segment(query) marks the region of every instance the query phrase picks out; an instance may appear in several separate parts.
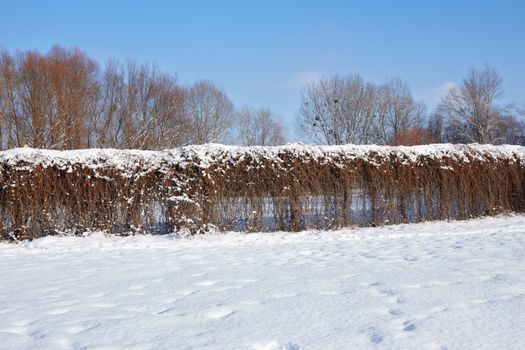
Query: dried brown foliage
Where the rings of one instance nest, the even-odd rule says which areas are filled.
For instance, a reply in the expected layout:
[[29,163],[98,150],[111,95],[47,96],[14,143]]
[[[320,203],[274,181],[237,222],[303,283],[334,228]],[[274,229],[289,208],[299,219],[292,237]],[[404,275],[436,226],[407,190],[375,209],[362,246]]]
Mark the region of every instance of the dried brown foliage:
[[30,239],[46,235],[63,233],[78,234],[94,230],[120,234],[141,233],[163,233],[183,229],[199,233],[213,226],[223,230],[252,231],[281,230],[297,231],[310,228],[327,229],[356,225],[369,226],[443,219],[462,219],[511,211],[525,212],[525,179],[524,148],[516,146],[512,150],[489,146],[448,145],[418,153],[411,147],[311,147],[294,145],[278,147],[253,147],[237,148],[221,146],[188,147],[171,151],[149,153],[114,151],[129,163],[112,162],[105,151],[85,162],[65,157],[63,152],[45,154],[35,162],[30,149],[27,157],[10,157],[0,153],[0,231],[4,239]]
[[413,129],[401,131],[394,135],[393,139],[390,143],[393,145],[403,145],[408,146],[429,144],[436,143],[437,141],[432,133],[429,129],[424,129],[418,128],[420,129]]

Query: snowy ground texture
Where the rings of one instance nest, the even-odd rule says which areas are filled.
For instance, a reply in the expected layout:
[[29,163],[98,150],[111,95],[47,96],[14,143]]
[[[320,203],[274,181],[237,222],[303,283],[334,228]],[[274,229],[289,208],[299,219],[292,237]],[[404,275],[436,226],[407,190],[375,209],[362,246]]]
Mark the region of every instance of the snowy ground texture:
[[327,232],[207,235],[187,239],[165,236],[105,237],[97,234],[86,237],[55,238],[49,237],[18,245],[0,243],[0,349],[385,349],[525,349],[525,216],[510,216],[449,223],[440,222]]

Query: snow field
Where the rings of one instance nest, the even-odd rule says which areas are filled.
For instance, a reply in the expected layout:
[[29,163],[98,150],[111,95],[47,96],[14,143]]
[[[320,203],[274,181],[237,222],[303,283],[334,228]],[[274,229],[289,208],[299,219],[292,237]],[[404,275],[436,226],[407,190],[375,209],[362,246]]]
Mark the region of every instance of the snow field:
[[525,343],[525,215],[452,222],[438,222],[325,232],[206,235],[189,238],[162,236],[108,237],[96,233],[85,237],[48,237],[20,244],[0,243],[0,348],[9,349],[384,349],[524,349]]

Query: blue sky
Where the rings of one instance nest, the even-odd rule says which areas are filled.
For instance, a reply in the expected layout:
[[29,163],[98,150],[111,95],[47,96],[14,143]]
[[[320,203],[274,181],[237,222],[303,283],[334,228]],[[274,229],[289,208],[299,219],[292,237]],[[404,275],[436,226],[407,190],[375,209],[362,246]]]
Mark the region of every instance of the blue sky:
[[[479,68],[489,63],[503,76],[506,99],[525,107],[525,1],[459,1],[438,0],[346,1],[329,0],[233,1],[97,1],[49,1],[0,0],[0,46],[11,51],[33,49],[46,51],[54,44],[78,47],[102,63],[111,58],[127,59],[155,63],[163,71],[176,74],[181,83],[189,84],[198,79],[209,79],[226,92],[237,106],[248,104],[257,107],[269,107],[292,128],[299,105],[299,92],[305,84],[321,75],[357,73],[367,80],[379,83],[388,78],[402,78],[409,84],[415,96],[433,108],[447,87],[462,80],[470,67]],[[295,134],[290,130],[289,135],[292,140]]]

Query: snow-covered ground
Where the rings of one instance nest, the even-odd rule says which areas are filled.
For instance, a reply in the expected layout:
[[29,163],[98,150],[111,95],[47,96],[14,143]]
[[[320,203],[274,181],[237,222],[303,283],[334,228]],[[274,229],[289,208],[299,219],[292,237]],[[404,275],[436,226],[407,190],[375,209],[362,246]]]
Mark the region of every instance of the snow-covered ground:
[[99,235],[77,238],[46,238],[19,245],[0,243],[0,349],[369,349],[525,349],[525,216],[510,216],[449,223],[440,222],[327,232],[207,235],[187,239],[165,236],[106,237]]

